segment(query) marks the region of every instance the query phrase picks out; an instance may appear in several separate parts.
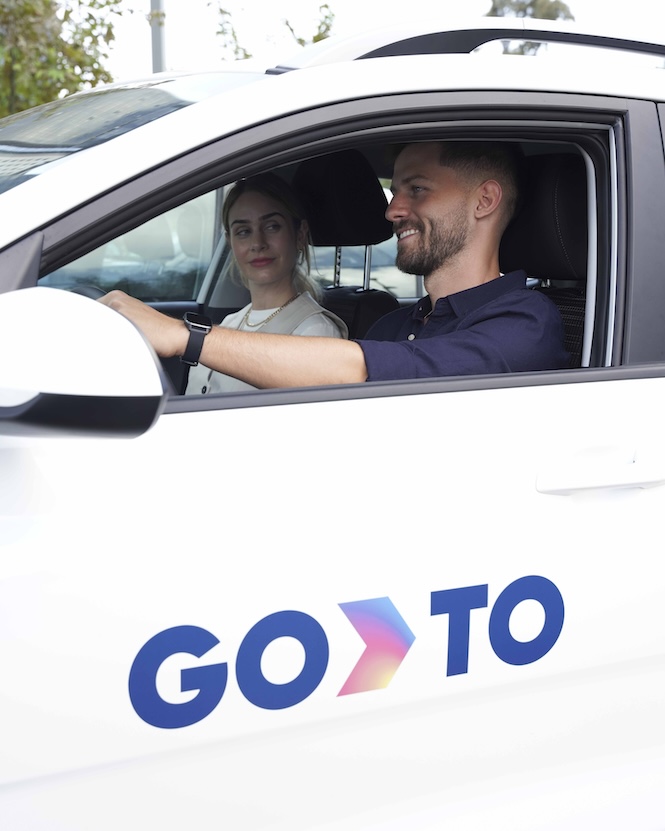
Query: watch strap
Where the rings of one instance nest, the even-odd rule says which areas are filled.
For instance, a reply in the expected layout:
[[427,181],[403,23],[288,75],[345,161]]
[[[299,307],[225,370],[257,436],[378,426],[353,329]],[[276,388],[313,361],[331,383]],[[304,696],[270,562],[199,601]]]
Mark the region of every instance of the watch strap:
[[198,365],[199,359],[203,346],[204,340],[208,332],[201,329],[191,329],[187,345],[184,353],[181,357],[181,361],[188,366],[194,366]]
[[201,322],[196,322],[189,320],[186,314],[184,320],[185,324],[189,330],[189,337],[185,351],[181,357],[181,362],[191,367],[199,365],[198,364],[206,335],[211,331],[212,323],[208,318],[202,318]]

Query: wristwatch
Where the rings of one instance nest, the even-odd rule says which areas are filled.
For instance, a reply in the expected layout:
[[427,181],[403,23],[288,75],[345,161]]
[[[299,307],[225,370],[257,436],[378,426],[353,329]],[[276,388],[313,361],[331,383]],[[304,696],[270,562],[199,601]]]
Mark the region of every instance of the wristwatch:
[[190,333],[188,342],[184,353],[181,357],[181,361],[185,364],[191,367],[198,365],[200,355],[202,350],[205,337],[211,331],[213,324],[211,319],[207,316],[191,312],[186,312],[183,317],[184,322]]

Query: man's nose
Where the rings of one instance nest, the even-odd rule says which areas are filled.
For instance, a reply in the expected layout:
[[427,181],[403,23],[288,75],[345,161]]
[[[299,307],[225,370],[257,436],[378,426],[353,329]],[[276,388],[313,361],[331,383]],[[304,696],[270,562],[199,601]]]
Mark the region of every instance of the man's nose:
[[394,194],[385,212],[385,216],[387,220],[393,223],[405,217],[408,211],[407,210],[405,202],[398,194]]

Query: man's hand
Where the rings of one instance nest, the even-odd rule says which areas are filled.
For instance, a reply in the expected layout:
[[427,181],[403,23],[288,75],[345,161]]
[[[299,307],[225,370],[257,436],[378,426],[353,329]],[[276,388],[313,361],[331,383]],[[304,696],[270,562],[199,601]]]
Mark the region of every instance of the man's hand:
[[[359,383],[367,379],[367,369],[361,347],[356,342],[334,338],[242,332],[215,326],[205,339],[200,362],[211,369],[230,375],[259,388],[283,388],[326,384]],[[121,291],[114,290],[98,300],[124,315],[138,327],[160,356],[166,358],[184,354],[190,336],[184,322],[165,315]]]
[[183,322],[163,314],[157,311],[151,307],[119,290],[113,290],[97,301],[121,313],[136,325],[150,342],[157,353],[162,357],[170,357],[183,354],[187,344],[188,332]]

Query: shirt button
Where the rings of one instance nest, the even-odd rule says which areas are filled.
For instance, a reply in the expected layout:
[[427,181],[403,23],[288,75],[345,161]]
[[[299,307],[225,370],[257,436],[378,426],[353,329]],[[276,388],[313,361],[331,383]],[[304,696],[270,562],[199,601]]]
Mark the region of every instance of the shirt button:
[[414,333],[412,333],[408,335],[407,340],[411,341],[415,339],[415,337],[416,337]]
[[201,392],[201,394],[206,394],[207,392],[207,386],[203,386]]

